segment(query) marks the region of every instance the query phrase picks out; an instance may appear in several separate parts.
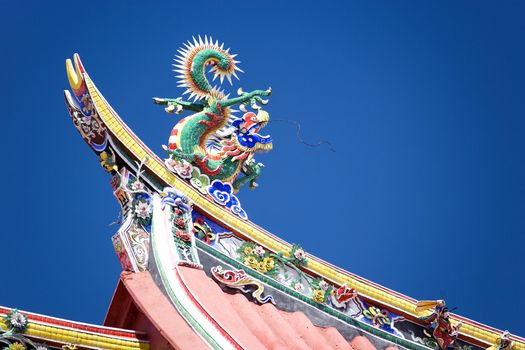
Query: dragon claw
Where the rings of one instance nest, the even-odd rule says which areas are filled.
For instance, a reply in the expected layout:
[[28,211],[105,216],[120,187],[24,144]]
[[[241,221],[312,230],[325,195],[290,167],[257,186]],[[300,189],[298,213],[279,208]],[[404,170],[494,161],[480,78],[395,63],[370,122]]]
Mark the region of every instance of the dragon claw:
[[239,108],[241,111],[246,113],[247,112],[249,111],[247,110],[245,104],[241,104],[240,103]]
[[156,97],[153,97],[153,102],[156,104],[165,104],[168,102],[165,99]]
[[244,92],[242,88],[241,86],[237,91],[237,93],[240,97],[241,96],[245,93]]
[[179,114],[183,112],[183,108],[182,105],[170,102],[168,102],[168,107],[164,108],[167,113],[172,113]]
[[269,94],[267,95],[271,95],[272,93],[272,88],[270,87],[265,91]]

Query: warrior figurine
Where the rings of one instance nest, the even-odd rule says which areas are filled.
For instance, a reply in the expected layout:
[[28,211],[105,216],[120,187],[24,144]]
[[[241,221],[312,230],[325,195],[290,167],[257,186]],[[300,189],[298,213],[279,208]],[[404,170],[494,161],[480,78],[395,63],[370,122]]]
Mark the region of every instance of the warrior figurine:
[[496,344],[491,346],[492,347],[487,348],[487,350],[511,350],[513,345],[513,343],[511,339],[510,338],[510,334],[508,330],[504,331],[500,338],[496,341]]
[[455,341],[459,333],[462,322],[460,322],[453,326],[450,321],[450,313],[443,300],[439,300],[435,302],[420,302],[416,308],[417,312],[434,307],[433,313],[427,316],[420,317],[421,320],[430,324],[430,328],[432,331],[432,336],[438,344],[440,350],[447,350]]

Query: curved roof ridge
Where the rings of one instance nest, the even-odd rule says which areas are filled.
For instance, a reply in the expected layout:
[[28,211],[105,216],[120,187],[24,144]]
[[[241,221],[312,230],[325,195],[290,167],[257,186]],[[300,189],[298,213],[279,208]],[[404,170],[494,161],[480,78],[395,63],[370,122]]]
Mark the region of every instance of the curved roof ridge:
[[[180,178],[169,172],[160,158],[147,147],[130,129],[122,120],[100,93],[85,71],[81,71],[81,76],[90,95],[95,108],[105,126],[107,127],[108,133],[115,142],[123,146],[129,161],[147,159],[144,163],[144,171],[148,174],[149,180],[145,180],[157,189],[166,186],[175,187],[195,203],[195,207],[241,237],[261,245],[276,253],[287,253],[292,246],[280,238],[251,222],[243,220],[203,196],[196,190]],[[308,255],[309,261],[304,269],[314,275],[320,276],[337,285],[345,284],[356,289],[361,296],[400,312],[408,317],[417,318],[417,314],[415,308],[416,300],[326,262],[319,258]],[[465,320],[460,332],[461,336],[485,344],[494,344],[502,332],[497,329],[454,314],[453,321]],[[525,350],[525,339],[511,334],[511,339],[515,340],[514,349],[519,350]]]

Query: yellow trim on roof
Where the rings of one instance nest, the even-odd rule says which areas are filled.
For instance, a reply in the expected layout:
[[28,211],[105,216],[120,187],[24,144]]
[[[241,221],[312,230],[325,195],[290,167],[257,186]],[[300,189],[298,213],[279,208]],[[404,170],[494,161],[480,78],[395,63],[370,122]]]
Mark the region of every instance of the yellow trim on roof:
[[[102,334],[96,334],[69,329],[58,326],[36,322],[29,320],[28,325],[23,335],[29,337],[36,337],[41,339],[48,340],[65,344],[71,344],[79,346],[83,346],[115,350],[150,350],[149,342],[134,340],[129,340]],[[4,319],[0,319],[0,327],[6,329],[7,327],[3,320]]]
[[[275,252],[290,251],[290,245],[280,242],[263,231],[252,226],[235,215],[221,208],[204,197],[199,192],[182,180],[167,170],[160,160],[149,157],[145,165],[161,179],[187,196],[199,207],[219,220],[256,242]],[[357,279],[352,276],[339,271],[324,263],[309,258],[307,269],[339,285],[345,284],[356,289],[361,294],[380,303],[389,305],[408,314],[419,316],[415,311],[416,304],[366,282]],[[149,154],[132,136],[112,112],[108,104],[101,96],[88,75],[84,72],[84,76],[89,93],[98,112],[110,131],[139,160],[144,159]],[[501,334],[469,323],[464,323],[460,333],[488,344],[494,344]],[[513,350],[525,350],[525,343],[514,341]],[[457,324],[457,319],[451,321]]]

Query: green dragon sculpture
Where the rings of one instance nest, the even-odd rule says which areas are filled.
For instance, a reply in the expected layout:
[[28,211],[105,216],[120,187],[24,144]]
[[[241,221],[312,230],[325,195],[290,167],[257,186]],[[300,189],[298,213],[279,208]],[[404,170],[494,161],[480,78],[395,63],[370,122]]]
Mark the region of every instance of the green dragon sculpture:
[[[180,98],[154,98],[155,103],[166,106],[166,112],[179,114],[186,110],[194,113],[180,120],[172,130],[168,146],[163,147],[170,155],[169,161],[180,167],[183,162],[199,169],[201,174],[207,175],[210,179],[232,184],[234,192],[238,191],[242,185],[249,183],[251,188],[257,187],[256,180],[261,173],[262,163],[256,163],[253,157],[256,151],[268,151],[272,149],[272,137],[257,134],[269,122],[269,114],[261,109],[258,103],[265,105],[269,102],[261,97],[271,95],[271,89],[245,92],[240,87],[237,92],[239,96],[232,99],[216,86],[212,86],[207,77],[206,69],[210,68],[208,73],[214,75],[213,80],[220,78],[221,84],[226,77],[232,85],[232,75],[238,79],[236,72],[242,70],[237,66],[236,55],[229,54],[229,49],[224,49],[222,45],[205,36],[203,41],[199,35],[198,40],[194,38],[178,51],[180,55],[176,57],[175,72],[179,73],[179,87],[187,88],[183,94],[189,94],[189,101],[184,101]],[[246,113],[241,117],[237,117],[232,114],[234,105],[239,105],[239,109]],[[248,103],[258,114],[245,110]],[[187,171],[187,178],[191,177]]]

